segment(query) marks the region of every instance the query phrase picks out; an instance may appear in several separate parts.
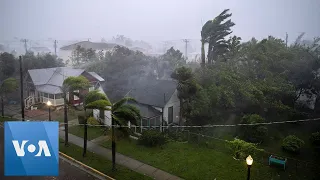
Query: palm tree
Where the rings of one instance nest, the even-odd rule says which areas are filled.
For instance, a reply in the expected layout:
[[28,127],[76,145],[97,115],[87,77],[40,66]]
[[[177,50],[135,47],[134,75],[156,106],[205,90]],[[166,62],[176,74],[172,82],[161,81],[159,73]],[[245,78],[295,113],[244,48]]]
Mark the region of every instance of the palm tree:
[[208,64],[211,64],[218,56],[223,54],[227,51],[228,47],[228,43],[225,39],[226,36],[232,33],[231,28],[231,27],[235,25],[230,19],[226,21],[225,20],[230,17],[232,16],[232,14],[228,14],[229,9],[225,9],[224,11],[217,16],[212,20],[207,21],[202,28],[201,33],[201,44],[202,42],[201,53],[202,64],[204,67],[205,61],[205,52],[204,47],[205,43],[209,43],[208,52]]
[[5,94],[13,92],[18,89],[18,83],[16,79],[12,78],[8,78],[4,80],[5,81],[0,82],[0,88],[1,104],[1,115],[4,116],[4,102],[3,102]]
[[94,109],[96,108],[102,110],[107,110],[111,111],[112,129],[112,165],[113,163],[112,170],[114,171],[116,170],[115,163],[115,154],[116,150],[115,137],[115,127],[116,125],[123,126],[127,126],[129,122],[135,125],[136,125],[139,120],[141,119],[141,115],[139,109],[138,109],[134,106],[130,104],[127,104],[128,101],[135,102],[135,99],[134,99],[130,97],[125,97],[117,102],[112,104],[105,95],[100,93],[97,91],[93,91],[88,93],[86,100],[87,104],[86,103],[86,108],[90,109]]
[[88,88],[89,86],[90,88],[90,82],[84,76],[80,76],[76,77],[71,76],[64,80],[62,88],[63,95],[64,101],[64,115],[65,133],[65,146],[68,146],[68,110],[67,112],[68,104],[67,96],[69,92],[71,92],[75,95],[79,97],[80,101],[81,99],[81,93],[74,93],[75,90],[83,90]]

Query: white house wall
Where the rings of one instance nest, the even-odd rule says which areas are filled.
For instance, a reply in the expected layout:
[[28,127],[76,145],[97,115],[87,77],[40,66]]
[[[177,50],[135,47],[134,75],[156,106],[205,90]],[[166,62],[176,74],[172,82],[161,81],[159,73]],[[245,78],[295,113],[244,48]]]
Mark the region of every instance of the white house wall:
[[[107,111],[107,109],[104,114],[105,116],[104,121],[104,125],[111,126],[111,111]],[[101,112],[97,109],[93,109],[93,117],[97,119],[99,119],[100,113]]]
[[168,102],[167,103],[164,108],[164,119],[167,123],[168,121],[168,108],[172,106],[173,106],[173,122],[178,124],[179,122],[180,105],[179,100],[177,94],[177,90],[175,90],[175,91],[172,95]]

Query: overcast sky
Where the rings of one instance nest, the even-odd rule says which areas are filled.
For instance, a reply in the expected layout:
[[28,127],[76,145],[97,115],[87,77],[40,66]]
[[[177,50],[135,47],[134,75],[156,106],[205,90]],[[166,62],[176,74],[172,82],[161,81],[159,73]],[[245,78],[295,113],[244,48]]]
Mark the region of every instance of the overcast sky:
[[302,32],[307,32],[306,37],[311,38],[315,36],[320,36],[320,0],[0,0],[0,40],[8,40],[14,37],[32,39],[38,40],[51,38],[61,40],[66,40],[80,38],[90,38],[94,40],[100,40],[103,36],[107,39],[118,34],[122,34],[135,40],[159,41],[174,40],[185,38],[194,39],[200,39],[200,30],[202,26],[207,20],[212,19],[222,11],[228,7],[233,15],[232,19],[236,24],[233,29],[235,34],[245,40],[255,37],[259,39],[272,35],[278,37],[285,38],[285,33],[288,32],[290,40],[294,39]]

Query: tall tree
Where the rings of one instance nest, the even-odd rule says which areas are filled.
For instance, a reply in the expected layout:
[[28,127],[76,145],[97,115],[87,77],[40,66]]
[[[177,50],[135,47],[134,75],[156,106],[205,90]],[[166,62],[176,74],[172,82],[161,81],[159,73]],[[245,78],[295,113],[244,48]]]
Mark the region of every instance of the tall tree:
[[3,81],[0,81],[0,88],[1,104],[1,115],[4,116],[4,98],[7,93],[10,93],[16,91],[18,87],[18,83],[16,79],[12,78],[8,78]]
[[[81,95],[81,90],[87,89],[90,85],[89,81],[84,76],[80,76],[76,77],[71,76],[67,78],[66,78],[63,83],[62,89],[64,101],[64,114],[65,132],[65,145],[68,146],[68,102],[69,104],[68,100],[67,95],[73,94],[77,96],[82,97]],[[79,90],[80,94],[76,94],[74,92],[75,90]]]
[[[141,119],[141,115],[139,109],[138,109],[134,106],[130,104],[127,104],[128,101],[135,102],[134,98],[126,97],[112,104],[107,98],[95,91],[94,91],[88,95],[88,97],[87,101],[91,103],[86,104],[86,108],[91,109],[95,108],[100,109],[111,110],[112,128],[112,164],[113,162],[112,170],[114,171],[116,170],[115,161],[116,150],[115,135],[115,127],[116,125],[123,126],[127,126],[129,122],[135,125],[136,125],[139,120]],[[112,106],[110,107],[106,107],[110,105]]]
[[11,76],[15,73],[16,65],[17,67],[17,62],[14,56],[13,55],[6,52],[0,54],[0,80],[3,80]]
[[179,121],[179,125],[181,125],[184,108],[184,101],[191,98],[191,96],[195,94],[197,90],[197,85],[193,79],[193,74],[191,69],[183,66],[183,67],[178,68],[172,73],[171,77],[176,80],[178,81],[177,89],[178,91],[178,96],[180,103],[180,110]]
[[225,37],[232,33],[231,28],[231,27],[235,25],[230,19],[226,21],[226,19],[232,16],[232,14],[228,14],[229,9],[226,9],[216,17],[212,20],[207,21],[202,28],[201,33],[201,43],[202,41],[201,54],[202,64],[205,64],[205,52],[204,47],[205,43],[209,43],[208,50],[208,64],[212,64],[219,56],[224,54],[227,52],[228,48],[228,43]]

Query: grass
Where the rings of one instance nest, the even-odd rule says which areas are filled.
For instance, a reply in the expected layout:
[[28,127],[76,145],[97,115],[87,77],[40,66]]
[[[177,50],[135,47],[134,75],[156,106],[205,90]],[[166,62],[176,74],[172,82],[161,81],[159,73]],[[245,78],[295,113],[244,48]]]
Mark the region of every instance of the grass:
[[60,151],[89,166],[103,173],[116,179],[127,180],[150,180],[153,178],[148,177],[119,165],[117,165],[117,170],[116,172],[112,172],[112,165],[111,161],[99,155],[87,151],[87,155],[86,158],[82,157],[82,148],[73,144],[69,143],[69,147],[65,147],[63,143],[64,143],[64,140],[60,139]]
[[3,116],[5,117],[0,116],[0,122],[9,121],[13,121],[16,119],[8,117]]
[[[104,129],[100,127],[92,127],[88,126],[88,140],[91,140],[101,136],[104,135]],[[71,126],[73,127],[69,127],[69,133],[70,133],[79,137],[83,138],[84,136],[84,126]]]
[[[230,155],[210,149],[186,143],[170,142],[162,148],[149,148],[142,146],[136,144],[136,141],[121,140],[117,142],[117,151],[123,154],[131,157],[181,177],[185,179],[190,179],[194,180],[199,179],[213,179],[215,178],[220,179],[237,180],[246,178],[247,168],[244,161],[235,161]],[[272,179],[277,171],[255,162],[251,169],[252,179],[257,179],[261,180],[266,179]],[[106,141],[101,144],[108,148],[112,147],[110,141]]]

